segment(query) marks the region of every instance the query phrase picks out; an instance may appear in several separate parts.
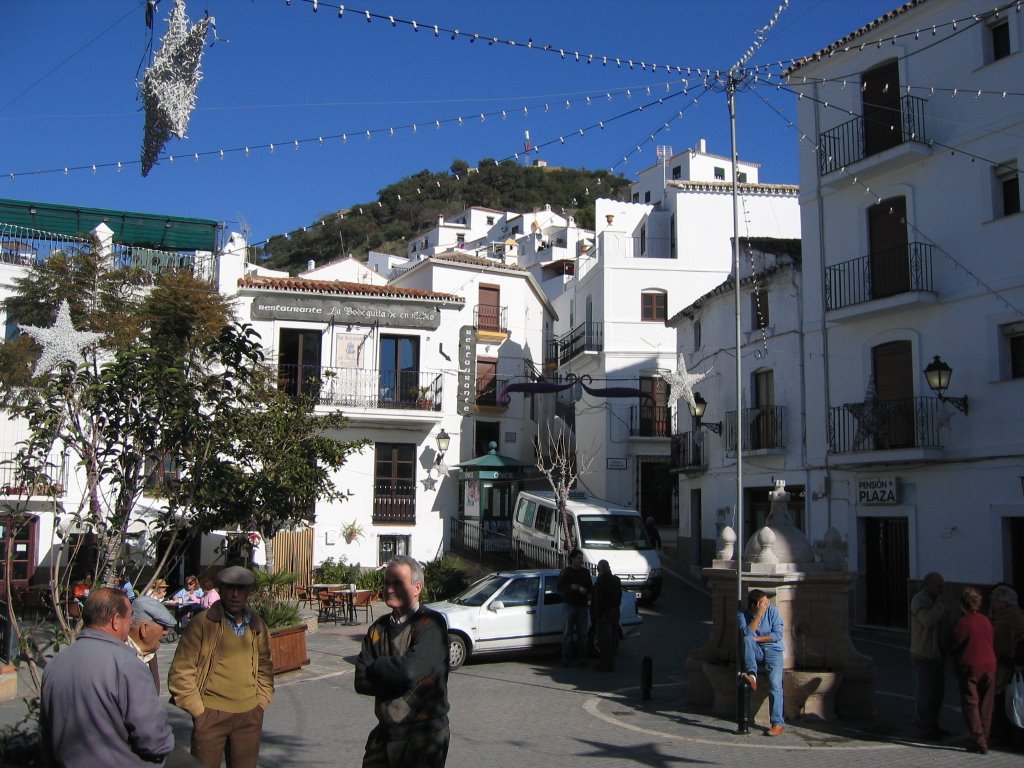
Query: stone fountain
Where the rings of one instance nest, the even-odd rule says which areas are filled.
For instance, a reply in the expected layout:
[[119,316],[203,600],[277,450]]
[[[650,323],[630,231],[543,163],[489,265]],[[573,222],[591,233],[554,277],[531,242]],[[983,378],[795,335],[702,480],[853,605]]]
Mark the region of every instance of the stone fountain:
[[[748,590],[762,589],[772,598],[784,622],[784,710],[787,721],[801,716],[825,719],[867,719],[873,714],[872,701],[875,674],[871,659],[855,650],[849,634],[849,611],[850,593],[856,574],[848,571],[841,537],[833,527],[826,531],[818,558],[804,534],[792,522],[784,481],[776,481],[766,525],[749,537],[743,556],[744,603]],[[720,535],[717,554],[712,566],[703,570],[712,593],[712,630],[706,643],[687,658],[688,696],[691,704],[711,707],[715,714],[726,716],[734,714],[736,697],[737,603],[735,548],[737,535],[727,526]],[[751,709],[755,720],[768,720],[767,679],[751,695]]]

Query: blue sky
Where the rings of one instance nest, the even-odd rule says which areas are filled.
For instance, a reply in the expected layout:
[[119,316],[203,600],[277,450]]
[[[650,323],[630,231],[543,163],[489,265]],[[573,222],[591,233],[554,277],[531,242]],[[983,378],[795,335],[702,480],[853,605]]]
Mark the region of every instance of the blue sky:
[[[222,220],[234,231],[247,226],[252,243],[304,226],[326,213],[372,200],[385,185],[423,169],[445,171],[454,159],[505,158],[521,151],[526,129],[548,164],[614,170],[629,177],[654,163],[656,145],[671,145],[676,152],[706,137],[711,153],[730,154],[725,95],[703,91],[696,69],[727,69],[741,57],[782,0],[505,0],[358,0],[338,19],[338,2],[287,0],[187,0],[187,12],[193,22],[209,11],[221,39],[206,48],[197,105],[185,140],[169,141],[164,159],[143,179],[139,164],[144,117],[136,83],[148,61],[144,3],[136,0],[5,0],[0,15],[0,197]],[[897,0],[792,0],[749,64],[768,64],[812,53],[899,5]],[[753,92],[738,95],[738,143],[741,159],[762,163],[761,181],[797,183],[798,152],[809,151],[773,108],[795,116],[793,96],[760,87],[772,110]],[[163,37],[172,0],[160,0],[153,46]],[[432,25],[481,35],[478,41],[433,32]],[[533,41],[533,48],[486,41]],[[97,170],[59,170],[97,164]],[[544,44],[566,53],[542,52]],[[121,160],[123,169],[101,167]],[[419,31],[401,22],[416,19]]]

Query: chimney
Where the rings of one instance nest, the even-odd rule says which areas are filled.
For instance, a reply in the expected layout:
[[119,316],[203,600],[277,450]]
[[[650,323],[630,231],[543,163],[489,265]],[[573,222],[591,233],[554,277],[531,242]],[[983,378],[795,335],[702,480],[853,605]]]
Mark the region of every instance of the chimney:
[[439,227],[444,225],[444,217],[440,215],[439,214],[437,221],[437,223]]
[[312,271],[314,270],[316,265],[314,260],[308,260],[307,263],[307,273],[308,271]]
[[697,151],[701,154],[707,154],[706,139],[702,138],[698,140],[697,147]]

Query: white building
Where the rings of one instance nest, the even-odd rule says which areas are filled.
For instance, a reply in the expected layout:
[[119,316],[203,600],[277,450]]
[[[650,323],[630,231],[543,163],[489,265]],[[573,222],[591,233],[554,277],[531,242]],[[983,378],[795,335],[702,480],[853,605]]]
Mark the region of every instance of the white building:
[[[695,576],[714,559],[716,538],[726,524],[734,528],[738,436],[742,440],[744,531],[751,533],[763,525],[770,506],[768,493],[777,480],[784,480],[792,496],[789,507],[798,526],[809,531],[804,518],[807,471],[803,449],[804,393],[800,255],[799,240],[761,238],[741,240],[741,414],[737,420],[735,304],[735,280],[732,276],[668,320],[677,333],[677,349],[684,356],[689,373],[707,375],[692,388],[700,395],[706,410],[700,419],[692,417],[687,400],[677,402],[670,468],[677,477],[680,506],[677,561]],[[810,534],[820,539],[825,530],[811,527]]]
[[[554,303],[559,317],[555,353],[551,355],[559,375],[589,376],[595,388],[634,388],[651,397],[611,398],[584,394],[571,410],[564,399],[560,414],[574,409],[577,452],[595,457],[591,473],[580,480],[594,495],[636,508],[662,525],[674,524],[678,512],[673,498],[676,482],[669,470],[672,428],[670,405],[663,373],[677,370],[676,332],[664,323],[728,276],[732,262],[733,209],[732,184],[717,179],[719,167],[730,177],[733,164],[707,152],[703,140],[696,149],[675,155],[667,165],[679,179],[663,178],[661,165],[643,171],[633,189],[633,200],[651,198],[646,203],[597,199],[595,245],[580,251],[574,275],[565,280],[564,290]],[[759,184],[756,164],[740,162],[738,171],[748,179],[739,185],[744,237],[796,238],[800,235],[796,186]]]
[[[1024,155],[1024,119],[1017,90],[1024,77],[1024,21],[1014,7],[998,11],[981,0],[930,0],[904,5],[789,68],[788,84],[804,97],[798,102],[799,130],[819,152],[800,151],[803,260],[808,517],[812,532],[831,522],[847,538],[851,565],[860,573],[857,619],[871,624],[906,626],[908,596],[926,572],[940,570],[949,584],[989,584],[1006,580],[1024,589],[1024,422],[1019,414],[1024,397],[1024,219],[1020,211],[1020,170]],[[924,372],[938,355],[954,371],[946,401],[929,388]]]

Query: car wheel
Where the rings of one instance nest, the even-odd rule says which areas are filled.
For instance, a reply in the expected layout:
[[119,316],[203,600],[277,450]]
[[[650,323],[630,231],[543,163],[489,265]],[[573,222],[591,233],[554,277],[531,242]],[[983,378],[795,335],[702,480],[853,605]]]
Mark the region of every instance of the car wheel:
[[469,651],[467,641],[461,636],[454,634],[449,634],[449,663],[450,669],[458,669],[469,659]]

